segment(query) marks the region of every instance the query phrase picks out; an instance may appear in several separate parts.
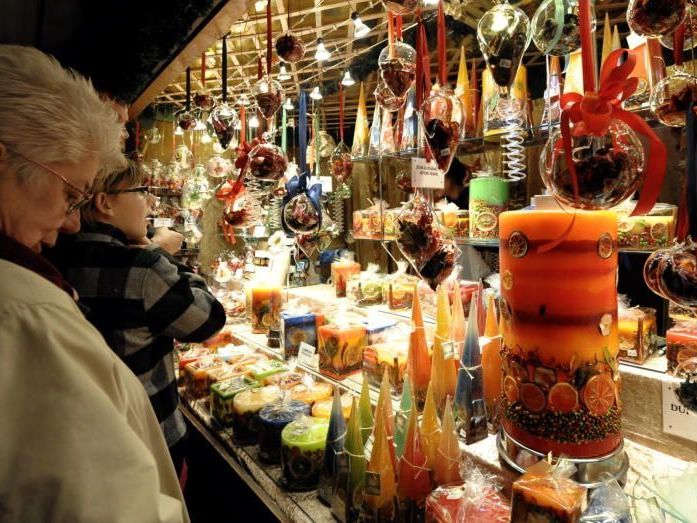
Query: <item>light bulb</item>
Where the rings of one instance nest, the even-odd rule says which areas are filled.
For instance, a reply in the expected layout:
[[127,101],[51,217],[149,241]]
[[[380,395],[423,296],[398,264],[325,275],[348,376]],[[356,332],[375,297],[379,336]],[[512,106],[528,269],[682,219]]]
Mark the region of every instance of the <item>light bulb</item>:
[[245,106],[249,106],[250,102],[246,94],[247,93],[243,93],[240,98],[240,105]]
[[319,61],[325,61],[330,58],[331,54],[326,48],[323,42],[323,38],[318,38],[317,43],[317,49],[315,55],[315,59]]
[[309,96],[314,100],[319,100],[323,98],[318,86],[315,86],[311,92]]
[[203,144],[207,144],[211,143],[212,139],[210,135],[207,133],[205,133],[201,138],[201,143]]
[[265,8],[267,3],[265,0],[257,0],[254,5],[257,12],[261,12],[264,11]]
[[174,135],[177,136],[183,136],[184,134],[184,132],[182,128],[178,126],[177,126],[174,132]]
[[197,118],[194,128],[194,130],[199,131],[203,131],[207,130],[207,128],[205,124],[202,120],[198,120]]
[[355,84],[355,80],[351,77],[350,71],[347,70],[344,75],[343,79],[341,80],[341,84],[345,86],[351,86]]
[[351,15],[352,20],[354,25],[354,37],[359,38],[366,36],[370,31],[370,27],[365,24],[361,19],[357,12],[354,11]]
[[502,13],[498,11],[494,13],[491,28],[492,31],[498,32],[502,31],[508,27],[508,20],[507,16]]
[[248,124],[250,128],[258,128],[260,124],[259,121],[259,120],[256,115],[255,115],[251,117]]
[[278,76],[277,77],[278,80],[281,81],[289,80],[291,77],[289,73],[288,73],[286,69],[285,64],[281,64]]
[[294,110],[294,106],[290,98],[287,98],[285,104],[284,103],[284,108],[286,111],[290,111]]

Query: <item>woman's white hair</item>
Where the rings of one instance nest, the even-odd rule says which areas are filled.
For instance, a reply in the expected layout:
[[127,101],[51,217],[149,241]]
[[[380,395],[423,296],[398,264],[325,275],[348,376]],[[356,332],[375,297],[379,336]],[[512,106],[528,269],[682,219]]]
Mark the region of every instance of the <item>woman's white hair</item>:
[[10,167],[25,181],[29,181],[38,170],[16,154],[21,154],[36,162],[44,164],[61,163],[76,164],[84,160],[87,154],[97,154],[100,164],[100,175],[125,167],[125,160],[120,148],[120,138],[122,126],[114,109],[101,99],[90,81],[76,72],[62,67],[56,59],[34,48],[15,45],[0,45],[0,141],[8,150],[7,160]]

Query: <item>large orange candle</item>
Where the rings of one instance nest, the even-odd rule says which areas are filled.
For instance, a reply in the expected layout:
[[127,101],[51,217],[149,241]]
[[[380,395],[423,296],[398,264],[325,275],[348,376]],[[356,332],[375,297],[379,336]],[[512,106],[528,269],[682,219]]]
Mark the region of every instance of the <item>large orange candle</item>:
[[280,286],[256,284],[251,287],[251,315],[252,331],[256,333],[266,333],[270,327],[279,324],[281,303],[282,299],[281,294],[281,290]]
[[615,213],[605,211],[579,211],[535,210],[507,212],[501,215],[500,228],[501,309],[503,333],[504,403],[503,425],[507,433],[517,441],[536,451],[578,458],[603,456],[617,449],[621,442],[621,410],[619,402],[618,341],[616,280],[617,266],[617,234]]

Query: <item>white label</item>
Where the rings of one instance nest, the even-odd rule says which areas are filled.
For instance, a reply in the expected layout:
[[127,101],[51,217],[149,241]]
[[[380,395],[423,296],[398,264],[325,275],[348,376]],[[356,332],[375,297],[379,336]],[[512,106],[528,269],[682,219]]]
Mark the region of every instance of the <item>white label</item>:
[[237,279],[241,279],[243,276],[243,269],[241,268],[237,268],[239,269],[236,269],[234,276]]
[[397,412],[395,416],[395,430],[403,433],[406,427],[406,413],[401,412]]
[[173,220],[170,218],[155,218],[153,224],[154,228],[169,228],[173,226]]
[[374,442],[374,434],[371,433],[369,437],[366,441],[364,448],[364,452],[366,461],[370,461],[371,455],[372,457],[372,453]]
[[333,189],[332,182],[333,180],[331,176],[321,176],[318,178],[314,178],[315,182],[321,183],[321,188],[322,194],[330,193]]
[[301,342],[299,346],[298,353],[298,363],[303,365],[313,370],[318,370],[319,366],[318,361],[318,355],[316,355],[316,349],[315,347],[304,342]]
[[186,232],[190,232],[192,231],[194,227],[194,223],[187,220],[184,224],[184,231]]
[[441,344],[443,355],[444,360],[450,360],[454,359],[455,355],[454,342],[450,341],[451,342],[446,342]]
[[258,225],[254,227],[252,236],[256,238],[266,237],[266,229],[264,225]]
[[444,188],[444,176],[439,170],[435,162],[428,162],[423,158],[412,158],[412,187],[441,189]]
[[248,263],[246,265],[245,263],[244,271],[250,273],[251,273],[255,272],[256,268],[254,264]]
[[255,253],[255,258],[269,258],[271,257],[269,252],[264,250],[256,250]]
[[663,415],[663,431],[667,433],[693,441],[697,441],[697,416],[684,407],[680,402],[676,394],[679,384],[678,380],[662,381]]
[[627,349],[627,354],[629,357],[633,357],[636,358],[637,356],[637,351],[634,349],[629,349],[628,351]]
[[500,59],[498,65],[498,67],[508,69],[510,69],[512,65],[512,61],[508,59]]

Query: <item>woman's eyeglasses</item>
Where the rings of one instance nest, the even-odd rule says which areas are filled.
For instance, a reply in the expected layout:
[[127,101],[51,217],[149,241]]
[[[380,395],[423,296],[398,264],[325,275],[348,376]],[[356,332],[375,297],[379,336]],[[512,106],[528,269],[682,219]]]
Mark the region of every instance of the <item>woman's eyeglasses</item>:
[[108,191],[107,190],[106,194],[110,194],[133,193],[139,193],[147,195],[151,194],[149,186],[139,186],[133,188]]

